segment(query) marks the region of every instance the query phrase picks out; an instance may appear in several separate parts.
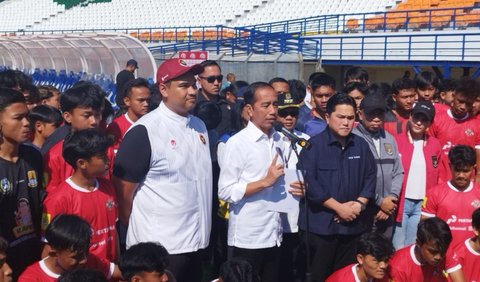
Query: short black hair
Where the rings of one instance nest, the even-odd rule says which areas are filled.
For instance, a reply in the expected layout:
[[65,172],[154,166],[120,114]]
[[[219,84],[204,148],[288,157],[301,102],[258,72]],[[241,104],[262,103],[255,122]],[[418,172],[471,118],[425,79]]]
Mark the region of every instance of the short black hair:
[[416,75],[414,81],[416,85],[416,88],[423,90],[431,86],[432,86],[438,89],[439,85],[439,80],[437,76],[433,73],[429,71],[424,71]]
[[334,112],[337,105],[349,105],[353,107],[355,114],[357,110],[356,105],[356,104],[353,98],[344,93],[338,93],[329,98],[329,99],[326,106],[326,113],[330,115],[330,114]]
[[200,65],[205,69],[207,67],[213,66],[217,66],[220,70],[221,73],[221,68],[219,64],[216,61],[212,60],[206,60],[200,63]]
[[369,88],[365,83],[356,81],[354,81],[346,84],[343,90],[343,92],[347,94],[355,90],[359,91],[361,93],[365,96],[368,94],[368,90]]
[[335,79],[331,76],[325,73],[317,73],[312,79],[309,83],[310,87],[311,87],[312,91],[314,91],[318,88],[323,86],[330,87],[333,89],[337,88],[336,87],[336,83]]
[[79,268],[68,271],[62,274],[57,281],[60,282],[87,282],[85,281],[92,282],[106,282],[108,281],[104,274],[99,271],[94,269],[84,268]]
[[7,240],[1,236],[0,237],[0,252],[6,252],[8,248],[9,245]]
[[401,78],[394,80],[392,84],[392,93],[395,95],[400,94],[398,93],[402,90],[412,89],[416,89],[416,85],[414,81],[412,79],[408,78]]
[[45,233],[45,237],[49,245],[56,250],[68,250],[86,252],[88,251],[92,234],[92,230],[89,224],[83,219],[78,216],[71,214],[60,214],[55,216],[46,229]]
[[238,89],[242,89],[240,88],[245,87],[249,85],[249,83],[245,81],[241,80],[237,80],[232,84]]
[[122,97],[131,97],[131,92],[132,88],[139,87],[145,87],[149,89],[149,83],[146,79],[142,78],[135,78],[137,79],[130,80],[125,84],[124,89],[124,96]]
[[100,111],[103,105],[104,97],[106,97],[106,93],[102,90],[100,86],[92,83],[83,81],[76,84],[71,88],[66,91],[60,98],[61,108],[62,112],[72,112],[76,108],[91,108],[95,111]]
[[451,167],[455,170],[461,170],[467,167],[473,167],[476,163],[476,153],[474,149],[472,147],[464,145],[457,145],[450,149],[449,154],[448,152],[448,157]]
[[472,214],[472,226],[475,230],[480,231],[480,208],[476,208]]
[[205,124],[207,130],[211,130],[216,128],[220,123],[222,119],[222,112],[220,107],[217,102],[207,101],[201,101],[196,105],[194,109],[193,114],[202,120]]
[[253,106],[256,100],[255,93],[256,93],[258,89],[266,88],[270,88],[273,89],[271,85],[265,82],[254,82],[247,87],[244,93],[244,102]]
[[445,92],[455,91],[457,83],[457,80],[451,79],[443,79],[445,80],[441,80],[439,87],[440,91]]
[[25,89],[26,92],[27,90],[29,94],[26,98],[27,104],[37,104],[41,102],[40,95],[38,88],[35,85],[31,84]]
[[387,108],[392,110],[395,106],[395,101],[393,100],[392,93],[392,88],[390,84],[383,82],[379,82],[381,83],[375,83],[371,84],[368,88],[367,95],[373,95],[371,94],[381,95],[384,97],[387,104]]
[[465,79],[462,79],[458,81],[455,89],[455,95],[459,95],[462,96],[471,101],[473,101],[478,97],[480,92],[479,88],[479,83],[473,79],[467,79],[469,78]]
[[168,258],[168,251],[160,244],[152,242],[146,242],[142,243],[139,243],[131,247],[124,252],[119,262],[119,267],[123,277],[128,281],[135,275],[140,274],[143,272],[153,272],[164,273],[169,263]]
[[29,91],[30,93],[30,86],[33,85],[33,81],[32,81],[31,77],[20,71],[16,70],[6,70],[2,72],[0,72],[0,87],[12,88],[13,89],[17,88],[21,90],[22,91]]
[[76,164],[77,160],[82,159],[88,160],[94,156],[105,156],[108,148],[111,142],[109,138],[102,132],[95,128],[90,128],[92,129],[88,129],[70,132],[65,139],[63,147],[62,155],[66,162],[74,168],[76,168]]
[[303,101],[306,95],[306,87],[304,83],[300,80],[296,79],[290,79],[292,80],[288,80],[288,81],[290,92],[293,96],[295,96],[299,97],[301,101]]
[[61,92],[55,87],[50,85],[42,85],[38,87],[40,98],[40,100],[48,99],[54,96],[54,92],[59,93]]
[[284,83],[288,84],[288,81],[285,79],[281,77],[275,77],[271,79],[268,83],[268,84],[272,85],[274,83],[279,83],[277,82]]
[[256,273],[253,269],[252,265],[247,261],[236,258],[232,258],[221,265],[219,272],[219,276],[223,281],[228,282],[255,282],[260,281]]
[[31,109],[29,113],[28,118],[30,122],[30,128],[33,132],[35,128],[35,123],[39,121],[40,122],[46,123],[55,124],[56,127],[60,126],[63,120],[61,113],[58,109],[48,105],[39,105]]
[[391,241],[381,234],[374,232],[366,233],[362,234],[357,244],[357,254],[366,255],[370,255],[374,257],[380,261],[388,261],[394,252],[395,250]]
[[421,221],[418,225],[417,232],[417,240],[420,245],[431,242],[439,252],[443,254],[446,252],[452,239],[452,235],[449,227],[447,223],[441,219],[437,217],[432,217]]
[[367,71],[367,70],[361,67],[355,66],[356,67],[351,67],[345,72],[344,79],[345,83],[347,83],[352,80],[362,82],[366,84],[369,80],[369,75]]
[[24,103],[25,105],[26,101],[25,98],[22,93],[16,90],[8,88],[0,87],[0,112],[3,112],[6,108],[15,103]]

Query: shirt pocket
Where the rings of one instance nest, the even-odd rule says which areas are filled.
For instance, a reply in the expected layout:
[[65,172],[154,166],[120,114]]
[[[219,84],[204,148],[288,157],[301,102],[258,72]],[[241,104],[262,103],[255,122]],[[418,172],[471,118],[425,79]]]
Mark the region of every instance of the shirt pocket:
[[318,182],[322,185],[326,185],[330,186],[336,184],[338,179],[339,167],[338,163],[337,163],[333,161],[320,161],[319,163],[318,161],[318,166],[316,178]]

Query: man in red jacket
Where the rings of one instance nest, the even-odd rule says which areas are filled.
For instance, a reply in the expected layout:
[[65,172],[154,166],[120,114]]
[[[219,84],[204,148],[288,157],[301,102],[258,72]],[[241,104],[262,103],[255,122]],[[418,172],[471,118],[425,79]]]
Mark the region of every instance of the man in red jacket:
[[417,228],[421,215],[421,205],[428,189],[437,185],[438,181],[440,159],[442,155],[441,147],[439,141],[426,133],[433,120],[435,113],[435,109],[431,102],[427,101],[418,101],[412,110],[408,123],[406,132],[395,136],[404,169],[404,176],[397,217],[397,222],[395,226],[393,240],[394,246],[397,250],[405,246],[415,243],[415,239]]

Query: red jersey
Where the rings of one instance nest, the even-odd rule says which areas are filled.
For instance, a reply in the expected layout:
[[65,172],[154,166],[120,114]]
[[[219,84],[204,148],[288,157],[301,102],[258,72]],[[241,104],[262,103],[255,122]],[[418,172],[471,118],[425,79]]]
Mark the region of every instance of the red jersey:
[[100,259],[106,259],[110,261],[114,261],[117,255],[116,250],[117,243],[116,228],[115,224],[118,217],[116,195],[113,185],[107,180],[98,178],[96,187],[91,191],[85,189],[75,184],[69,178],[57,187],[54,193],[49,193],[44,202],[44,220],[45,226],[57,215],[62,213],[77,215],[89,223],[92,229],[93,233],[89,250],[91,254]]
[[382,281],[387,282],[411,282],[416,281],[432,282],[447,281],[446,276],[443,274],[444,264],[442,263],[437,266],[423,265],[418,261],[415,255],[415,245],[411,245],[397,251],[390,260],[388,269],[388,273]]
[[[415,166],[411,167],[411,162],[414,150],[413,141],[407,130],[407,132],[395,135],[395,139],[397,143],[398,148],[404,170],[404,174],[400,198],[396,220],[397,222],[401,222],[403,217],[403,211],[405,199],[406,186],[411,169],[415,169]],[[441,147],[438,140],[432,136],[426,135],[425,138],[423,149],[426,167],[426,193],[438,184],[438,167],[442,154]]]
[[358,264],[352,264],[338,270],[328,277],[326,281],[324,282],[360,282],[360,280],[357,275],[356,268]]
[[433,124],[430,128],[429,133],[440,141],[444,155],[440,164],[440,181],[445,182],[451,179],[448,157],[448,153],[451,148],[456,145],[467,145],[480,150],[480,123],[474,118],[467,117],[460,120],[453,117],[450,110],[436,114]]
[[472,282],[480,282],[480,253],[476,251],[471,247],[470,243],[470,239],[468,239],[454,247],[453,251],[446,259],[446,265],[447,273],[451,273],[461,269],[467,281]]
[[107,135],[109,135],[115,142],[113,146],[114,152],[116,153],[122,140],[123,140],[123,137],[127,131],[134,122],[129,118],[127,113],[114,119],[107,129]]
[[[63,158],[62,153],[64,141],[62,140],[53,146],[48,152],[45,156],[44,160],[45,164],[44,167],[44,177],[46,185],[45,186],[48,192],[50,192],[64,181],[73,174],[74,170]],[[104,178],[110,179],[113,169],[114,152],[112,147],[109,147],[107,151],[107,156],[109,160],[110,164],[110,168]]]
[[473,230],[471,226],[471,216],[474,210],[480,206],[480,185],[473,182],[471,182],[469,187],[462,192],[458,190],[449,182],[438,185],[430,190],[426,197],[422,211],[422,216],[433,217],[437,217],[445,221],[449,226],[452,233],[452,237],[451,248],[473,236]]
[[[33,282],[31,281],[40,282],[55,282],[61,276],[53,272],[46,266],[45,262],[46,258],[29,266],[20,276],[18,282]],[[101,272],[108,278],[112,276],[114,269],[115,265],[112,263],[107,264],[102,262],[94,256],[89,256],[85,267],[97,270]]]

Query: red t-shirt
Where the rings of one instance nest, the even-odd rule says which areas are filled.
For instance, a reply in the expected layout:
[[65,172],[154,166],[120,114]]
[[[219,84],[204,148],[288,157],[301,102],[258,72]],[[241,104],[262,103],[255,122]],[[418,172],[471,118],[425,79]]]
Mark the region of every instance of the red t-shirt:
[[107,135],[111,136],[115,142],[113,146],[114,152],[116,153],[123,138],[125,134],[130,127],[133,123],[130,119],[127,114],[118,117],[114,119],[107,129]]
[[428,191],[422,210],[422,215],[429,217],[437,217],[445,221],[449,226],[452,233],[452,240],[450,247],[452,248],[460,243],[473,236],[473,230],[471,226],[471,217],[474,210],[480,206],[480,185],[473,182],[471,182],[469,187],[462,192],[458,190],[449,182],[438,185]]
[[444,264],[442,263],[437,266],[423,265],[416,259],[414,251],[416,245],[411,245],[397,251],[390,260],[388,270],[388,274],[380,281],[389,282],[415,282],[419,281],[430,282],[447,281],[446,276],[443,274]]
[[454,247],[452,252],[447,256],[446,261],[446,265],[447,273],[451,273],[461,269],[467,281],[472,282],[480,282],[480,253],[476,252],[469,244],[470,239],[468,239]]
[[408,123],[408,118],[405,118],[392,112],[395,116],[396,117],[396,121],[384,122],[384,130],[388,132],[392,135],[394,136],[398,134],[401,134],[406,132],[406,127]]
[[468,118],[460,120],[454,119],[449,108],[447,111],[436,114],[433,124],[430,128],[429,133],[440,141],[445,157],[441,159],[440,168],[440,178],[441,182],[445,182],[451,179],[451,175],[449,166],[448,153],[451,148],[456,145],[467,145],[480,150],[480,123],[474,118]]
[[326,281],[324,282],[360,282],[356,272],[356,268],[357,264],[352,264],[338,270],[328,277]]
[[[49,270],[45,263],[46,258],[31,265],[23,272],[19,278],[18,282],[33,282],[31,281],[40,282],[55,282],[61,276]],[[104,263],[94,256],[89,256],[85,267],[97,270],[101,272],[108,278],[112,276],[114,269],[115,265],[112,263]]]
[[[45,186],[48,192],[52,191],[69,177],[73,174],[74,170],[65,160],[62,155],[64,141],[62,140],[53,146],[48,152],[45,156],[44,163],[44,180],[46,184]],[[110,179],[113,170],[114,152],[112,147],[107,148],[107,156],[109,160],[110,164],[110,168],[104,178]]]
[[117,256],[116,249],[117,243],[116,228],[115,224],[118,217],[116,194],[113,185],[107,180],[99,178],[98,183],[95,189],[90,191],[80,187],[74,183],[69,178],[57,187],[54,193],[50,193],[46,198],[44,204],[44,220],[45,226],[57,215],[63,213],[76,215],[82,218],[89,223],[92,229],[93,233],[89,250],[91,254],[101,259],[106,259],[113,262]]

